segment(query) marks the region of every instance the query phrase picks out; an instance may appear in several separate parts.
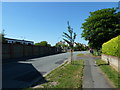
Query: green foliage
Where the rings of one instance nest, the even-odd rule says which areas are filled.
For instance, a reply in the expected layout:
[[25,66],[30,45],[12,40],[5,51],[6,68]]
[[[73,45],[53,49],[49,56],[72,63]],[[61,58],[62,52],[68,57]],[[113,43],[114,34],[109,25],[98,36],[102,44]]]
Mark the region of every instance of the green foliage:
[[63,40],[69,44],[69,46],[71,54],[71,59],[70,59],[72,63],[73,55],[74,43],[76,37],[76,33],[73,33],[73,28],[70,27],[69,22],[68,20],[68,30],[69,34],[68,34],[64,32],[63,33],[63,38],[64,36]]
[[88,42],[90,47],[98,50],[101,48],[103,43],[113,38],[114,37],[118,36],[120,33],[120,23],[119,25],[120,17],[120,12],[117,12],[118,9],[116,8],[106,8],[108,9],[103,9],[92,12],[90,12],[90,16],[86,19],[85,18],[85,22],[82,25],[83,32],[81,33],[83,34],[81,34],[84,39],[90,41]]
[[67,48],[69,46],[63,43],[61,42],[63,41],[56,43],[56,45],[54,46],[59,47],[65,48],[66,47]]
[[58,47],[62,47],[62,44],[60,43],[56,43],[56,45],[54,46]]
[[110,40],[102,45],[102,53],[105,54],[115,56],[120,57],[120,35]]
[[100,56],[102,52],[101,49],[99,50],[93,50],[93,55],[96,56]]
[[[76,33],[73,33],[73,28],[70,27],[69,22],[68,23],[68,30],[69,34],[68,34],[64,32],[63,33],[63,37],[66,37],[62,39],[64,40],[64,41],[68,43],[70,48],[73,49],[74,45],[74,42],[76,37]],[[73,34],[74,34],[74,35],[73,36]]]
[[6,43],[5,36],[5,35],[4,31],[6,30],[2,30],[2,33],[0,33],[0,42],[5,43]]
[[63,52],[67,52],[68,48],[68,46],[69,45],[65,44],[66,43],[61,41],[57,43],[56,43],[55,47],[60,47],[61,48]]
[[76,44],[74,48],[75,51],[84,51],[88,50],[88,46],[85,45],[80,43],[74,43]]
[[46,41],[42,41],[34,44],[37,46],[43,46],[50,47],[51,45],[47,43],[49,42]]

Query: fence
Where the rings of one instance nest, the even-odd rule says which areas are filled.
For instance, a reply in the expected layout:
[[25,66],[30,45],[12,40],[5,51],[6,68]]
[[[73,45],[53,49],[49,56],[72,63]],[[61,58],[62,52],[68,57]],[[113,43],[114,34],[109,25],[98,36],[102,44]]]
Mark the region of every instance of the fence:
[[44,56],[49,55],[56,54],[62,52],[61,48],[53,47],[45,47],[39,46],[29,45],[15,44],[2,44],[2,57],[3,61],[5,59],[10,59],[21,58],[36,57]]

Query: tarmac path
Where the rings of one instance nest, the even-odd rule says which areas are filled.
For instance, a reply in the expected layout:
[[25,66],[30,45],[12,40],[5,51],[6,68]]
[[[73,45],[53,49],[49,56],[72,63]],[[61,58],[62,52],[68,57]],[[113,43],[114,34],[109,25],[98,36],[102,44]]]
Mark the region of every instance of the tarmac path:
[[114,88],[112,84],[111,86],[111,84],[108,80],[107,77],[106,79],[102,72],[100,68],[96,65],[95,61],[96,59],[100,59],[100,57],[93,57],[92,55],[88,54],[85,55],[80,57],[76,57],[76,58],[83,59],[85,60],[83,76],[83,88],[104,88],[108,90],[109,88],[111,90],[111,88]]

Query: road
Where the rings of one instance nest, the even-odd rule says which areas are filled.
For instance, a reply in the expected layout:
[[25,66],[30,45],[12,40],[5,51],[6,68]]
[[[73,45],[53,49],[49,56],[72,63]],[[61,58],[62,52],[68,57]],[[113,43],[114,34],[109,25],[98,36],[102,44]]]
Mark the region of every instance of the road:
[[[48,56],[43,57],[39,58],[29,59],[25,61],[21,60],[17,62],[8,63],[4,63],[2,66],[2,72],[3,78],[2,76],[3,81],[2,79],[3,88],[22,88],[29,87],[34,82],[39,79],[42,79],[45,74],[50,72],[50,71],[54,69],[64,62],[64,61],[70,57],[70,53],[62,53],[60,54],[59,54]],[[78,54],[79,53],[88,53],[84,51],[80,51],[82,52],[74,52],[74,56]],[[45,79],[43,83],[47,81]]]

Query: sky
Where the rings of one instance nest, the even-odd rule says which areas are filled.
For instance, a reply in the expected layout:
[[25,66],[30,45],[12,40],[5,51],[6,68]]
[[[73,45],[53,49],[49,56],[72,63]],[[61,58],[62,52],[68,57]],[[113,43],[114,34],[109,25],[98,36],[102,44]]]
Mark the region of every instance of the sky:
[[23,39],[31,41],[34,41],[35,43],[43,41],[47,41],[49,44],[54,45],[61,40],[63,40],[62,38],[63,32],[67,32],[68,33],[67,25],[67,21],[71,22],[70,23],[70,25],[73,29],[73,31],[77,33],[77,37],[75,41],[81,43],[86,44],[87,46],[88,41],[85,41],[84,38],[81,38],[81,34],[83,30],[82,28],[81,30],[82,23],[84,23],[86,18],[90,15],[89,12],[92,12],[101,9],[116,7],[118,7],[118,2],[3,2],[2,5],[2,27],[5,31],[6,37],[11,38],[18,39],[22,40]]
[[119,0],[0,0],[3,2],[119,2]]

